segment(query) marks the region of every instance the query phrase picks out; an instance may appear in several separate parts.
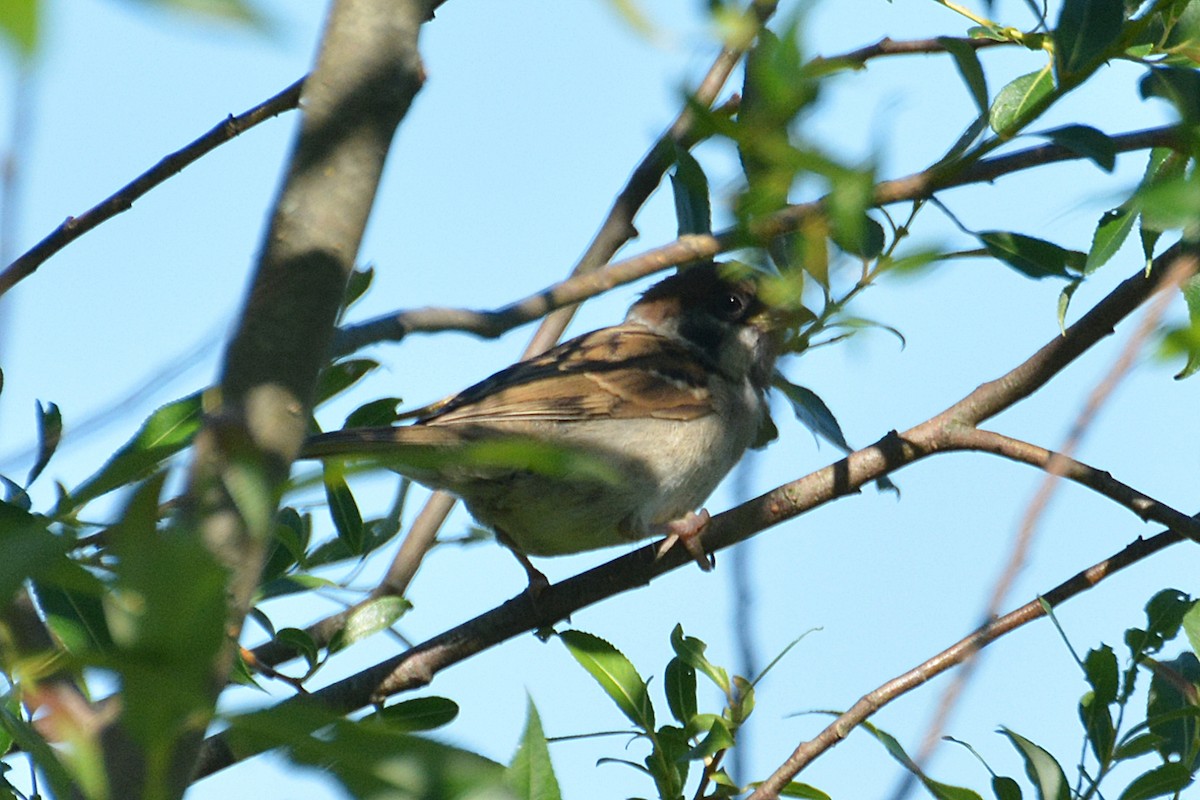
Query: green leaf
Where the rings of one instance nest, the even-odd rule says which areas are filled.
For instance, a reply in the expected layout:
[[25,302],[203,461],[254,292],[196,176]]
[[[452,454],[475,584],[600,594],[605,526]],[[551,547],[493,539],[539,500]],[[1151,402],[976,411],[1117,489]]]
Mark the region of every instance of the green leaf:
[[938,37],[938,41],[954,59],[957,68],[980,112],[985,115],[988,110],[989,96],[984,73],[975,48],[962,39],[951,37]]
[[3,8],[0,12],[0,32],[13,46],[20,58],[28,63],[37,49],[39,41],[39,21],[41,4],[39,0],[6,0]]
[[1002,728],[1000,732],[1007,736],[1022,757],[1025,763],[1026,774],[1034,785],[1040,800],[1069,800],[1070,794],[1068,783],[1061,767],[1051,754],[1036,744],[1006,728]]
[[801,798],[804,800],[831,800],[830,795],[808,784],[797,782],[789,782],[780,792],[780,796],[787,797]]
[[[1174,377],[1177,381],[1190,377],[1200,371],[1200,276],[1193,276],[1185,281],[1181,289],[1189,313],[1189,324],[1168,330],[1163,341],[1163,352],[1168,355],[1184,354],[1187,360],[1183,368]],[[1193,648],[1197,644],[1193,639]]]
[[104,600],[115,650],[111,665],[122,679],[123,719],[134,738],[148,749],[148,759],[166,758],[180,733],[189,729],[202,731],[210,709],[211,663],[226,641],[225,569],[219,565],[195,532],[175,529],[160,531],[157,524],[159,498],[165,477],[161,472],[135,490],[119,522],[111,530],[111,553],[116,556],[116,587]]
[[355,609],[347,618],[344,625],[335,638],[336,644],[332,641],[329,646],[330,652],[335,652],[391,626],[411,608],[411,603],[401,597],[391,596],[383,596],[370,601]]
[[1038,279],[1049,277],[1076,278],[1075,268],[1082,265],[1086,258],[1084,254],[1068,250],[1052,243],[1038,238],[1010,232],[986,231],[977,236],[990,254],[1028,277]]
[[231,718],[226,740],[239,760],[280,746],[294,763],[317,767],[336,778],[353,798],[438,798],[442,800],[462,800],[485,797],[496,800],[517,797],[503,785],[505,771],[503,766],[474,753],[409,734],[394,731],[388,725],[360,724],[310,702],[293,700],[273,708]]
[[1200,120],[1200,75],[1195,70],[1169,66],[1152,67],[1139,83],[1139,92],[1143,98],[1157,97],[1168,101],[1173,105],[1185,124],[1194,124]]
[[992,780],[992,786],[993,792],[997,800],[1022,800],[1023,795],[1019,785],[1016,780],[1006,776],[994,776]]
[[64,539],[51,533],[46,526],[45,520],[11,503],[0,501],[0,597],[9,598],[28,577],[41,575],[49,563],[65,559],[68,545]]
[[1200,178],[1194,175],[1167,179],[1150,186],[1139,192],[1138,198],[1142,212],[1143,227],[1161,231],[1172,229],[1183,229],[1189,232],[1194,232],[1200,224]]
[[319,649],[315,641],[307,631],[292,627],[284,627],[275,633],[274,640],[285,646],[304,658],[311,671],[319,665]]
[[1121,794],[1117,800],[1143,800],[1177,793],[1191,784],[1193,779],[1188,767],[1181,762],[1171,762],[1159,766],[1135,778]]
[[1096,228],[1083,270],[1085,275],[1090,274],[1109,261],[1126,239],[1138,217],[1137,211],[1128,205],[1124,205],[1106,212],[1101,218]]
[[[1200,745],[1200,723],[1194,699],[1200,680],[1200,661],[1193,653],[1185,652],[1176,658],[1168,661],[1153,662],[1152,676],[1147,701],[1147,723],[1151,732],[1162,738],[1157,749],[1163,757],[1176,756],[1186,759],[1194,758]],[[1180,683],[1191,686],[1192,698],[1185,696],[1180,690]]]
[[733,747],[735,743],[735,739],[727,721],[719,717],[714,718],[708,731],[699,743],[688,751],[687,756],[688,760],[700,760],[709,758],[718,752]]
[[318,379],[316,394],[316,404],[319,405],[348,389],[379,366],[376,360],[358,358],[360,359],[346,359],[327,366],[321,373]]
[[596,636],[577,630],[560,632],[559,637],[572,655],[592,676],[625,715],[643,731],[653,731],[655,727],[654,712],[645,684],[630,661],[610,643]]
[[112,639],[104,613],[102,598],[103,586],[97,581],[96,591],[89,591],[62,587],[46,581],[34,581],[34,588],[38,603],[48,625],[56,638],[69,653],[79,656],[89,652],[105,652],[113,646]]
[[12,708],[8,702],[0,704],[0,725],[23,750],[30,755],[32,760],[53,791],[54,796],[61,798],[79,796],[75,782],[70,773],[60,760],[58,751]]
[[561,800],[561,791],[552,764],[546,739],[539,715],[533,702],[529,698],[526,725],[520,744],[506,773],[505,782],[513,791],[517,797],[526,800]]
[[906,752],[897,739],[871,723],[865,722],[859,725],[884,746],[888,753],[915,776],[937,800],[983,800],[978,793],[966,788],[941,783],[928,777]]
[[365,534],[362,517],[356,501],[345,480],[342,462],[330,460],[324,463],[323,479],[328,507],[339,539],[352,555],[363,555]]
[[797,419],[816,436],[824,439],[839,449],[847,453],[852,451],[833,413],[819,396],[807,388],[791,383],[777,373],[771,385],[782,391],[788,400]]
[[357,408],[348,415],[343,426],[345,428],[374,427],[382,427],[394,424],[400,417],[396,409],[403,400],[395,397],[386,397],[371,401]]
[[1134,759],[1156,751],[1163,741],[1161,736],[1151,733],[1142,733],[1124,741],[1114,750],[1113,759],[1117,761]]
[[389,731],[400,733],[410,733],[435,729],[447,725],[457,717],[459,712],[458,704],[447,698],[436,696],[427,696],[408,700],[392,704],[369,714],[360,721],[365,724],[377,724],[386,726]]
[[374,267],[369,266],[361,269],[354,269],[347,283],[342,305],[343,313],[355,304],[369,289],[375,276]]
[[665,671],[664,688],[669,708],[674,718],[686,727],[697,712],[697,685],[695,669],[675,656],[668,664]]
[[1066,325],[1065,321],[1069,305],[1074,293],[1082,283],[1081,279],[1069,281],[1064,287],[1060,293],[1058,301],[1057,313],[1060,330],[1065,333]]
[[1116,149],[1112,138],[1094,127],[1080,124],[1072,124],[1037,134],[1083,157],[1091,160],[1106,172],[1112,172],[1115,166],[1116,156]]
[[1055,47],[1055,59],[1060,79],[1090,70],[1097,61],[1105,58],[1120,35],[1124,21],[1124,0],[1065,0],[1053,35]]
[[708,180],[700,164],[687,150],[675,143],[675,170],[670,174],[677,220],[678,236],[691,234],[706,234],[712,231]]
[[992,105],[989,115],[989,123],[994,131],[1003,137],[1012,135],[1025,123],[1030,112],[1050,94],[1055,86],[1049,64],[1044,69],[1018,77],[1001,89]]
[[1097,700],[1094,692],[1087,692],[1081,700],[1079,706],[1079,716],[1086,732],[1086,737],[1099,763],[1107,765],[1112,755],[1115,737],[1115,728],[1109,706]]
[[44,407],[39,400],[36,405],[37,411],[38,433],[38,456],[26,479],[27,488],[40,475],[54,453],[61,439],[62,429],[62,418],[61,413],[57,405],[51,402]]
[[1097,701],[1106,705],[1116,701],[1119,687],[1118,663],[1112,648],[1103,644],[1100,648],[1091,650],[1084,660],[1084,668],[1087,680],[1092,687]]
[[197,392],[160,408],[153,412],[132,439],[112,456],[100,470],[78,487],[67,499],[77,508],[102,495],[145,478],[167,459],[189,446],[200,427],[202,418],[201,395]]
[[[1194,654],[1200,655],[1200,602],[1195,602],[1183,616],[1181,624]],[[1198,280],[1194,276],[1193,281]]]
[[731,693],[732,687],[727,671],[723,668],[713,665],[704,654],[707,646],[704,642],[697,638],[684,635],[681,625],[677,624],[673,629],[670,635],[670,642],[673,650],[679,659],[696,670],[704,674],[727,696]]

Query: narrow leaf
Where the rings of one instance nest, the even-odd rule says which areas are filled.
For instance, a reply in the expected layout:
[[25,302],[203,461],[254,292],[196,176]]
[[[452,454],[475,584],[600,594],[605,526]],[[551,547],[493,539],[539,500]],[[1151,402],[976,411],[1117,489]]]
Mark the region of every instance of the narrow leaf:
[[560,632],[559,637],[567,647],[572,656],[587,670],[629,720],[644,731],[653,731],[655,727],[654,713],[645,684],[630,661],[610,643],[593,635],[577,630]]
[[1000,732],[1007,736],[1024,760],[1027,775],[1034,785],[1040,800],[1068,800],[1070,793],[1065,775],[1060,765],[1046,750],[1025,738],[1006,728],[1002,728]]
[[703,169],[695,158],[685,148],[675,144],[675,169],[671,176],[671,180],[677,219],[678,235],[699,234],[711,233],[711,212],[708,181]]
[[324,463],[323,478],[328,506],[339,540],[344,543],[352,555],[362,555],[365,535],[362,517],[357,504],[344,478],[341,462],[331,460]]
[[40,475],[54,453],[61,439],[62,429],[62,415],[57,405],[51,402],[44,407],[40,401],[36,403],[38,428],[38,456],[26,479],[27,488]]
[[132,439],[112,456],[100,470],[77,488],[68,499],[76,507],[80,507],[89,501],[120,487],[133,483],[149,475],[164,461],[190,445],[201,424],[201,393],[195,393],[160,408],[152,413]]
[[978,238],[991,255],[1031,278],[1039,279],[1049,277],[1073,278],[1077,275],[1072,268],[1077,264],[1081,267],[1086,257],[1081,253],[1068,250],[1052,243],[1038,238],[1010,232],[996,231],[987,231],[979,234]]
[[807,388],[789,382],[777,373],[772,385],[781,390],[791,405],[796,418],[816,436],[824,439],[845,452],[852,451],[833,413],[819,396]]
[[1123,243],[1132,229],[1138,216],[1137,212],[1129,206],[1123,205],[1105,213],[1101,218],[1096,228],[1083,270],[1085,275],[1090,274],[1109,261]]
[[344,648],[391,626],[411,608],[411,604],[402,597],[390,596],[383,596],[370,601],[352,612],[348,617],[338,636],[339,648],[330,647],[331,651]]
[[459,705],[446,697],[428,696],[403,701],[385,707],[363,718],[362,723],[385,725],[390,732],[407,733],[431,730],[447,725],[457,717],[459,712]]
[[989,99],[985,76],[975,48],[962,39],[951,37],[939,37],[937,40],[954,59],[957,68],[980,112],[986,114],[988,110]]
[[529,698],[526,726],[519,746],[505,775],[505,783],[523,800],[561,800],[561,790],[554,771],[540,717],[533,702]]
[[1152,67],[1139,83],[1139,92],[1143,98],[1157,97],[1172,103],[1184,123],[1193,124],[1200,120],[1200,76],[1196,70],[1170,66]]
[[668,664],[665,671],[664,688],[669,708],[676,720],[686,727],[697,712],[697,685],[695,669],[675,656]]
[[1175,794],[1190,785],[1193,779],[1188,766],[1181,762],[1171,762],[1159,766],[1135,778],[1121,794],[1117,800],[1147,800],[1151,798]]

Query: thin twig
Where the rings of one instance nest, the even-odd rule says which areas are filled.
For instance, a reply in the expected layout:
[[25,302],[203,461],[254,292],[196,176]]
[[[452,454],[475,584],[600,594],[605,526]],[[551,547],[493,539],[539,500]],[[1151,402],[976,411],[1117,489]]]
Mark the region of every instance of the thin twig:
[[136,200],[212,150],[259,123],[297,106],[304,79],[302,78],[273,96],[238,115],[230,116],[195,141],[163,158],[156,164],[107,198],[78,216],[69,217],[35,246],[9,264],[0,275],[0,297],[20,281],[33,273],[40,265],[73,241],[105,221],[130,208]]
[[[1111,575],[1183,539],[1175,530],[1166,530],[1146,539],[1140,538],[1119,552],[1078,573],[1040,597],[985,625],[940,653],[864,695],[847,711],[839,716],[814,738],[801,744],[775,773],[759,785],[749,800],[774,800],[797,773],[819,756],[847,737],[851,731],[885,705],[960,663],[974,653],[1001,637],[1046,614],[1046,607],[1053,608],[1095,586]],[[1191,519],[1200,523],[1200,515]]]

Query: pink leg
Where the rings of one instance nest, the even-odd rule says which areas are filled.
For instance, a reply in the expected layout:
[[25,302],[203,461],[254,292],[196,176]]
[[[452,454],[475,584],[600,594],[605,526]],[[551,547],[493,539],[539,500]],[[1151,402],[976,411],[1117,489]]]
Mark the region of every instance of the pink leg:
[[699,513],[689,511],[685,516],[656,527],[656,531],[667,535],[657,550],[656,558],[660,558],[678,542],[682,545],[704,571],[711,570],[714,563],[713,558],[704,552],[699,536],[710,520],[710,516],[706,509],[701,509]]

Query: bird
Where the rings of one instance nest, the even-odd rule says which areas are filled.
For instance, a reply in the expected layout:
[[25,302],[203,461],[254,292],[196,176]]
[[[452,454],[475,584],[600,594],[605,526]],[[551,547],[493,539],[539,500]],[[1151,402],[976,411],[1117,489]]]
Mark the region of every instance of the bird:
[[778,317],[758,296],[755,283],[738,264],[707,261],[683,268],[645,290],[620,323],[578,336],[532,358],[517,363],[424,410],[413,424],[345,429],[310,436],[302,447],[301,458],[362,460],[392,469],[430,488],[446,490],[460,497],[473,516],[514,552],[528,574],[531,589],[546,580],[527,557],[571,554],[664,535],[660,556],[678,540],[704,569],[712,566],[697,538],[711,517],[701,505],[748,448],[761,446],[775,434],[766,397],[782,342]]

